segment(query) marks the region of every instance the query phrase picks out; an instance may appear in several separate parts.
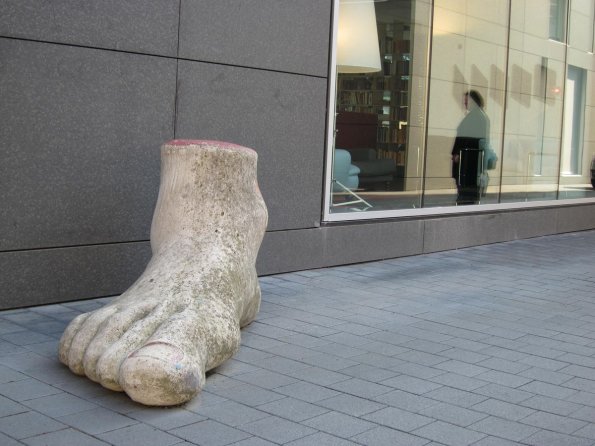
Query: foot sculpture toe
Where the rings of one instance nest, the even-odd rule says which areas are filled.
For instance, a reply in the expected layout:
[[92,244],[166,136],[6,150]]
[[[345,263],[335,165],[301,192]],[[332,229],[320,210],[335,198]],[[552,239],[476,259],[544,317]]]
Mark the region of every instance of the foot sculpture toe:
[[163,342],[152,342],[133,353],[121,364],[119,375],[119,381],[122,388],[133,400],[146,405],[155,405],[160,406],[181,404],[193,398],[200,390],[204,384],[205,378],[204,371],[199,368],[200,361],[189,357],[184,351],[172,344]]

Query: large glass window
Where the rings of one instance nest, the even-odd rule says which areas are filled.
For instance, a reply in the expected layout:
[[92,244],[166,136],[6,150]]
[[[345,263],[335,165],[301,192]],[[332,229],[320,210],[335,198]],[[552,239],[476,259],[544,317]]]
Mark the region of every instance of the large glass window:
[[334,149],[333,158],[331,213],[421,208],[421,197],[424,145],[425,99],[430,8],[428,3],[411,0],[390,0],[377,2],[356,0],[340,0],[338,4],[335,121],[333,140]]
[[468,0],[460,3],[447,0],[336,0],[335,48],[331,95],[326,220],[374,218],[434,213],[465,212],[518,203],[574,198],[594,198],[590,167],[595,151],[595,102],[593,72],[594,3],[590,0],[551,0],[545,10],[542,2],[513,2],[509,0]]

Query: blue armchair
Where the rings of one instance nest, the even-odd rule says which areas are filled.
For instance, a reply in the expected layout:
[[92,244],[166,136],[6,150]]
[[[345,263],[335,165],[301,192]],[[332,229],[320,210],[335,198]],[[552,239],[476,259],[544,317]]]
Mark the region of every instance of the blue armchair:
[[[343,192],[345,188],[352,190],[357,188],[359,184],[359,177],[360,169],[351,163],[351,156],[350,152],[344,149],[335,149],[334,163],[333,168],[333,192]],[[340,187],[337,183],[343,184],[344,188]]]

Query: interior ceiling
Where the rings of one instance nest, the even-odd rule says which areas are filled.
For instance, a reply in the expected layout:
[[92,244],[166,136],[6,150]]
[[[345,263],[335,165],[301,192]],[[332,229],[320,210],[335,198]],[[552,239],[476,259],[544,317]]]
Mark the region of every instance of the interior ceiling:
[[409,23],[411,20],[412,2],[415,0],[385,0],[387,1],[376,2],[375,5],[377,20],[383,22],[395,22],[393,21]]

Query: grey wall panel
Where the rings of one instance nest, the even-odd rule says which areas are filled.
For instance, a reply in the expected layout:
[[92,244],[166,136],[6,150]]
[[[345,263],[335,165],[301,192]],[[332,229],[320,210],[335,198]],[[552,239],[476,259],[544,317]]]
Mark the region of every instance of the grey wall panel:
[[176,130],[176,138],[209,139],[229,141],[255,149],[259,155],[259,183],[269,210],[269,230],[304,228],[317,226],[320,220],[323,183],[323,172],[325,137],[326,90],[327,84],[325,79],[252,69],[185,61],[180,61]]
[[265,275],[291,271],[295,271],[316,268],[326,266],[324,261],[323,252],[323,231],[319,228],[310,229],[270,232],[266,233],[257,258],[257,271],[259,275]]
[[326,265],[338,265],[348,263],[354,263],[419,254],[422,250],[423,222],[419,221],[390,221],[388,222],[372,222],[323,228],[324,232],[324,257]]
[[219,0],[215,1],[201,0],[182,0],[180,30],[180,57],[197,60],[323,76],[328,76],[328,56],[331,15],[331,0],[309,0]]
[[150,257],[150,247],[148,242],[140,242],[68,248],[48,249],[0,253],[0,305],[0,309],[27,306],[121,294],[139,277]]
[[424,243],[424,252],[433,252],[512,240],[550,234],[555,232],[555,211],[534,209],[533,210],[472,215],[451,216],[425,220]]
[[419,254],[422,250],[422,239],[423,223],[419,221],[407,221],[403,222],[379,222],[354,225],[335,225],[319,228],[299,230],[270,232],[266,234],[258,257],[257,267],[258,273],[262,275],[362,262]]
[[556,231],[560,233],[593,229],[595,228],[595,205],[583,205],[581,206],[575,206],[561,207],[556,209],[557,215],[557,224]]
[[12,0],[1,0],[0,5],[0,36],[71,44],[170,56],[175,57],[177,53],[179,10],[179,0]]
[[0,84],[1,88],[0,113],[0,231],[0,251],[147,239],[159,182],[159,146],[173,137],[176,61],[159,57],[135,55],[102,50],[6,39],[0,39]]

